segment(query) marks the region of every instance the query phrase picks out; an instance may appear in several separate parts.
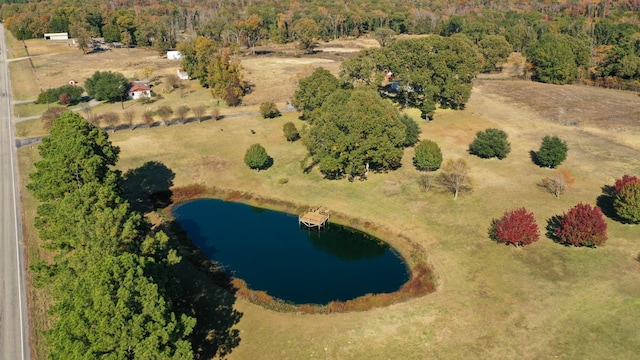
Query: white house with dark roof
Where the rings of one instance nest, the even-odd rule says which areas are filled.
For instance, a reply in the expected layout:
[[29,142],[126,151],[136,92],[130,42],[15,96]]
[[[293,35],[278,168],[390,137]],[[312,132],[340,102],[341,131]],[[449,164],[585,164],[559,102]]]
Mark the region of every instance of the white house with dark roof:
[[146,97],[146,98],[150,98],[151,96],[151,89],[148,85],[143,82],[137,81],[135,81],[131,83],[131,87],[129,88],[128,93],[129,97],[134,100]]

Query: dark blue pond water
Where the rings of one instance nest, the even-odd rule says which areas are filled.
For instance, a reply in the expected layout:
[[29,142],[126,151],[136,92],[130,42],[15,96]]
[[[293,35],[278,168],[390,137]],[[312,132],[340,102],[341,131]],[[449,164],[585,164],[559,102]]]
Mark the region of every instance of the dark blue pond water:
[[331,224],[319,231],[299,227],[297,216],[253,207],[243,204],[211,199],[201,199],[185,203],[174,209],[174,216],[198,248],[210,258],[221,264],[236,277],[245,280],[251,289],[264,291],[277,298],[297,304],[311,303],[324,304],[334,300],[345,301],[370,293],[385,293],[397,291],[409,278],[408,269],[400,257],[385,243],[374,237],[347,227]]

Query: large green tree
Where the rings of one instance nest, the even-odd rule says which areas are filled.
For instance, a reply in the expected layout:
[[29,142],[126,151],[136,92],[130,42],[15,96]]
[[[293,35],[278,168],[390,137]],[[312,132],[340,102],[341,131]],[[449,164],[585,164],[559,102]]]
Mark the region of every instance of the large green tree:
[[[480,68],[480,55],[470,40],[464,35],[458,34],[449,37],[433,36],[397,41],[383,48],[362,52],[353,58],[343,63],[342,76],[356,86],[362,83],[372,83],[380,87],[381,92],[387,94],[393,99],[403,105],[420,109],[423,118],[432,118],[437,104],[444,108],[462,109],[471,94],[472,81]],[[384,86],[380,81],[385,70],[393,72],[393,84]]]
[[51,131],[51,136],[44,138],[38,149],[42,159],[34,164],[36,171],[30,174],[31,181],[27,186],[38,200],[43,201],[58,199],[69,193],[79,190],[85,183],[93,181],[104,182],[107,176],[117,176],[110,171],[110,167],[114,165],[118,158],[119,148],[112,145],[106,132],[89,124],[78,114],[74,112],[68,112],[61,115],[53,124]]
[[292,104],[297,110],[302,111],[302,118],[308,118],[314,110],[320,108],[327,97],[331,95],[341,87],[341,82],[332,74],[326,69],[319,67],[310,75],[300,80],[298,87],[292,100]]
[[316,21],[310,18],[304,18],[300,19],[293,23],[292,28],[292,32],[294,37],[299,43],[299,48],[308,52],[311,52],[315,46],[315,40],[319,34],[320,29]]
[[194,79],[198,79],[203,86],[209,88],[213,97],[220,99],[224,98],[230,95],[240,98],[244,93],[245,84],[243,78],[242,71],[242,67],[239,61],[233,57],[228,49],[220,49],[213,40],[199,36],[192,40],[179,44],[178,48],[183,56],[181,64],[190,77]]
[[365,175],[369,169],[379,171],[391,169],[400,167],[403,150],[403,143],[406,138],[405,127],[399,119],[399,114],[395,106],[389,100],[381,99],[375,92],[367,90],[338,90],[327,99],[311,121],[312,125],[305,140],[306,145],[314,159],[318,163],[320,171],[328,178],[335,179],[348,175],[352,176]]
[[526,54],[529,61],[533,64],[535,73],[535,78],[542,82],[556,84],[569,84],[579,76],[579,67],[588,65],[590,51],[588,46],[581,40],[562,34],[547,33],[531,46],[527,48]]
[[122,74],[110,71],[96,71],[93,75],[86,80],[85,85],[87,94],[97,100],[106,100],[112,102],[121,101],[126,95],[129,86],[129,82]]
[[482,71],[489,72],[499,70],[502,64],[506,62],[507,58],[513,51],[513,46],[501,35],[487,35],[477,44],[483,57],[482,67]]

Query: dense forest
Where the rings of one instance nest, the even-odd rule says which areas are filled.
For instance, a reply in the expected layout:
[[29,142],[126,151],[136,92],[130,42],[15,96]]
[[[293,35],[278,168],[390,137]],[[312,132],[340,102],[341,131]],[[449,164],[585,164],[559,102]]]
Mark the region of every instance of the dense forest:
[[[38,38],[48,32],[67,32],[76,37],[103,37],[106,42],[121,42],[126,45],[147,46],[163,50],[176,47],[183,37],[203,36],[225,47],[237,46],[250,48],[258,44],[300,42],[302,48],[309,48],[313,41],[372,34],[381,29],[391,30],[393,34],[438,34],[446,37],[460,32],[468,37],[484,51],[486,62],[491,65],[490,50],[506,40],[511,49],[527,55],[532,76],[543,82],[567,83],[580,79],[585,82],[616,86],[633,86],[640,77],[640,0],[615,1],[595,0],[482,1],[368,0],[344,1],[312,0],[307,1],[273,0],[206,1],[198,0],[169,1],[163,0],[137,0],[87,1],[67,0],[47,1],[1,0],[0,16],[9,30],[19,39]],[[485,71],[495,70],[490,66],[484,66]]]

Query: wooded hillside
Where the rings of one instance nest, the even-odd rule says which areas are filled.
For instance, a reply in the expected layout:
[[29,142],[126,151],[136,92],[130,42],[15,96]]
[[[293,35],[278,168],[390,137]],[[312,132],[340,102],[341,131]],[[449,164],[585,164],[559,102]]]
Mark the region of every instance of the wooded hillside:
[[[95,0],[83,1],[63,0],[34,2],[1,0],[0,16],[17,39],[38,38],[49,32],[70,32],[71,36],[82,39],[101,36],[107,43],[120,42],[127,46],[148,46],[162,51],[175,47],[184,39],[200,35],[232,49],[252,48],[259,44],[298,42],[303,49],[312,49],[314,41],[361,36],[369,33],[385,44],[395,34],[437,34],[445,36],[463,33],[482,49],[488,66],[483,66],[485,71],[493,71],[491,49],[510,50],[503,45],[505,40],[513,50],[528,54],[530,75],[543,82],[566,83],[580,79],[584,82],[617,87],[636,88],[640,73],[640,20],[639,16],[640,4],[639,0],[619,1],[594,0],[572,1],[535,1],[514,3],[510,1],[418,1],[362,0],[337,2],[325,0],[304,1],[218,1],[186,0],[178,3],[163,0],[153,1],[116,0],[105,2]],[[558,72],[564,73],[560,78],[548,78],[547,73]],[[549,57],[561,57],[556,61],[548,61]]]

